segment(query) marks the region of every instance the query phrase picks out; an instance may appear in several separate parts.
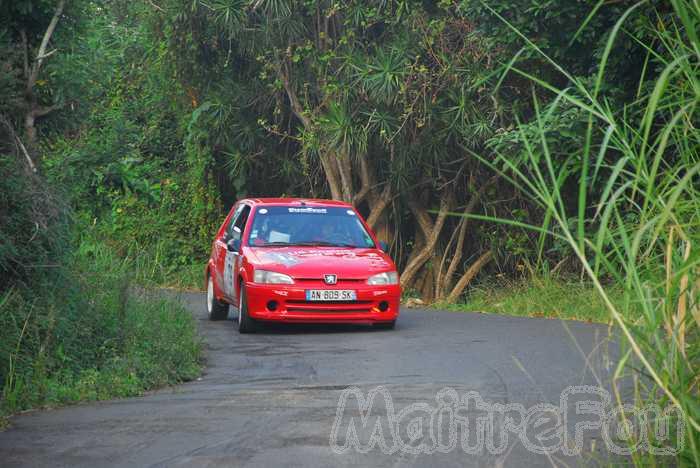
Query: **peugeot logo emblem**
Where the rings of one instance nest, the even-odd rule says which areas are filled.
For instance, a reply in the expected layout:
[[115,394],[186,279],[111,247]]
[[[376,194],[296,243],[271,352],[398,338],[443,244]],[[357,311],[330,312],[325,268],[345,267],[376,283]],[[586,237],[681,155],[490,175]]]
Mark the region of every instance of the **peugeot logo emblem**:
[[333,274],[325,274],[324,277],[324,282],[329,285],[335,285],[337,282],[337,275]]

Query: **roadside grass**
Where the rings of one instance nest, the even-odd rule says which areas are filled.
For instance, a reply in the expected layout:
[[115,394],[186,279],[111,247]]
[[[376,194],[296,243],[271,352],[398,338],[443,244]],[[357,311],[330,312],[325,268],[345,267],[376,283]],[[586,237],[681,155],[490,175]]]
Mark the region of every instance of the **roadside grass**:
[[139,273],[133,261],[120,259],[103,242],[87,237],[79,242],[78,247],[52,276],[31,288],[14,288],[0,295],[0,380],[2,387],[0,406],[0,428],[7,424],[6,417],[16,412],[39,407],[51,407],[80,402],[139,395],[148,390],[193,379],[201,371],[201,345],[192,316],[182,305],[174,301],[139,293],[134,290]]
[[[199,262],[186,265],[181,265],[174,267],[158,267],[154,270],[147,272],[139,269],[138,277],[134,280],[139,284],[147,287],[156,288],[174,289],[181,291],[204,291],[204,271],[206,263],[206,259]],[[148,256],[144,256],[137,261],[147,264],[151,261],[156,261]]]
[[204,270],[207,258],[180,258],[176,260],[170,258],[171,249],[167,242],[163,241],[146,248],[135,242],[129,243],[125,249],[121,245],[115,246],[132,265],[135,276],[134,281],[143,286],[193,291],[203,291],[204,279]]
[[[655,36],[649,43],[640,43],[648,51],[634,100],[615,106],[606,91],[607,63],[614,58],[617,35],[630,33],[630,16],[643,2],[633,4],[611,30],[593,82],[579,79],[568,72],[502,17],[498,17],[522,38],[530,50],[548,61],[568,81],[565,89],[531,75],[514,64],[507,71],[520,74],[556,97],[543,109],[536,98],[533,124],[518,127],[519,150],[502,151],[491,166],[547,213],[541,225],[529,227],[511,219],[490,217],[494,221],[530,228],[544,239],[551,236],[566,244],[600,296],[619,334],[624,353],[614,373],[615,422],[626,429],[623,441],[635,466],[700,466],[700,406],[698,400],[700,341],[700,264],[698,227],[700,218],[700,142],[698,128],[700,93],[700,37],[697,33],[700,16],[697,0],[673,0],[648,24]],[[581,153],[560,162],[555,151],[562,143],[552,136],[551,118],[568,105],[586,115],[586,134],[572,141],[581,148]],[[643,411],[647,404],[665,408],[664,413],[649,414],[642,426],[628,420],[629,410]],[[579,187],[576,208],[566,199],[564,186],[573,179]],[[625,401],[620,386],[628,375],[634,380],[634,402]],[[623,300],[616,304],[605,285],[612,281],[622,287]],[[638,449],[646,446],[668,448],[666,452]],[[661,453],[674,454],[675,458],[662,458]]]
[[[482,284],[471,289],[462,303],[449,304],[445,303],[436,303],[431,307],[460,312],[477,312],[518,316],[573,320],[589,322],[608,323],[611,319],[604,302],[592,284],[584,281],[544,278],[534,278]],[[622,291],[611,287],[610,294],[614,302],[622,301]]]

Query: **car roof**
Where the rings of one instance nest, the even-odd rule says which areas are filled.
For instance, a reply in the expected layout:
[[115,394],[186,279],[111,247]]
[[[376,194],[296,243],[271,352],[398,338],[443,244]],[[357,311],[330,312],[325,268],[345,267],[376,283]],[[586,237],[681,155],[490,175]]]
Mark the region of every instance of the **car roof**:
[[319,206],[334,206],[351,207],[352,205],[346,202],[335,200],[304,198],[252,198],[250,199],[241,200],[241,202],[246,202],[255,205],[266,205],[297,206],[302,205]]

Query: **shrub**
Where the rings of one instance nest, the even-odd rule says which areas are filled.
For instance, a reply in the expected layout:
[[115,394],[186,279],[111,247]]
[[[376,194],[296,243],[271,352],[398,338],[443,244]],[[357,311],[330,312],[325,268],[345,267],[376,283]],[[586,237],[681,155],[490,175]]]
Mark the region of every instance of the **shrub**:
[[[654,70],[651,81],[642,70],[634,99],[613,107],[605,92],[607,66],[617,39],[640,2],[621,17],[611,32],[592,84],[573,76],[523,36],[530,48],[545,57],[567,78],[569,87],[563,90],[542,79],[532,78],[534,83],[554,93],[555,99],[546,109],[537,108],[534,123],[517,128],[520,152],[502,153],[503,174],[547,212],[545,224],[533,228],[565,242],[593,284],[620,333],[625,351],[614,377],[621,377],[630,372],[635,378],[634,403],[642,406],[649,402],[672,405],[681,410],[685,430],[685,450],[679,454],[678,464],[700,465],[700,408],[698,404],[698,359],[700,348],[700,264],[698,227],[700,223],[700,140],[698,130],[698,103],[700,99],[700,41],[697,34],[700,10],[689,0],[673,0],[672,13],[660,11],[647,27],[654,37],[646,44],[648,67]],[[550,124],[558,112],[572,106],[584,113],[587,123],[585,132],[569,136],[570,143],[582,148],[580,158],[556,159],[556,148],[561,144]],[[653,455],[636,454],[632,458],[636,465],[658,464]],[[565,185],[569,180],[576,184],[575,204],[567,203]],[[610,282],[623,289],[621,301],[615,301],[609,287]]]
[[147,389],[192,379],[199,371],[200,346],[191,314],[178,303],[160,298],[147,296],[132,289],[130,280],[135,274],[131,263],[117,258],[105,244],[90,238],[81,241],[75,252],[67,255],[59,270],[29,287],[14,287],[0,296],[0,381],[4,383],[2,411],[10,412],[45,404],[62,404],[77,401],[136,395]]

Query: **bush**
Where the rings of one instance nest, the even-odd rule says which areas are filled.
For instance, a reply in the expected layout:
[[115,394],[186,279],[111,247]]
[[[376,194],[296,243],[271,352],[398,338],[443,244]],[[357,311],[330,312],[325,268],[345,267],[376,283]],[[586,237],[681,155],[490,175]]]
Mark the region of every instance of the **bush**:
[[[68,236],[67,210],[60,205],[40,177],[25,169],[22,163],[14,155],[0,155],[0,293],[16,285],[25,285],[30,281],[49,272]],[[4,129],[0,124],[0,139]]]
[[[532,229],[564,240],[591,282],[617,328],[625,350],[616,371],[616,400],[621,405],[626,374],[634,377],[634,404],[641,408],[648,403],[671,405],[681,410],[680,423],[685,426],[684,449],[675,461],[681,466],[700,466],[700,407],[698,403],[698,358],[700,354],[700,263],[698,226],[700,222],[700,140],[698,131],[700,92],[696,79],[700,74],[700,39],[697,34],[700,10],[689,0],[673,0],[668,14],[660,11],[646,27],[654,36],[646,44],[649,66],[655,72],[650,80],[642,71],[634,100],[613,107],[605,92],[609,62],[619,35],[623,34],[640,3],[626,11],[608,37],[606,53],[601,57],[597,79],[590,84],[560,69],[569,81],[567,88],[558,89],[551,83],[534,77],[532,81],[557,95],[548,108],[536,107],[534,124],[515,129],[522,151],[500,151],[505,175],[547,213],[545,223]],[[556,128],[551,128],[552,117],[569,106],[583,111],[588,124],[584,133],[569,136],[570,143],[581,148],[580,158],[557,159],[556,149],[562,145]],[[665,464],[653,454],[633,453],[632,462],[638,466]],[[575,206],[568,203],[565,184],[572,180],[578,188]],[[633,435],[627,442],[633,447],[637,440]],[[541,52],[534,43],[528,42],[530,49]],[[608,284],[621,288],[621,295]]]
[[128,261],[119,260],[104,243],[89,238],[80,242],[76,252],[66,256],[64,264],[53,274],[28,287],[14,287],[0,296],[0,379],[3,383],[1,411],[7,413],[36,406],[136,395],[147,389],[195,378],[199,371],[200,346],[191,314],[179,304],[164,299],[149,297],[132,290],[130,280],[135,274],[133,265]]

